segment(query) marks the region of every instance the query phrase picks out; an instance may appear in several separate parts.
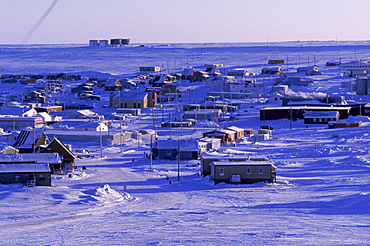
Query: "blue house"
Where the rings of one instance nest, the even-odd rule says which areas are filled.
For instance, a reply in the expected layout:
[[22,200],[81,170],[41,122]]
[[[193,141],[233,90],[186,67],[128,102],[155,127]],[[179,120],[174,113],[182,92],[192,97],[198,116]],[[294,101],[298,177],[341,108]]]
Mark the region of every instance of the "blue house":
[[179,140],[169,139],[167,140],[157,140],[153,145],[152,150],[153,158],[158,159],[177,159],[179,152],[180,154],[180,160],[187,160],[198,159],[199,155],[199,150],[198,141],[193,139]]

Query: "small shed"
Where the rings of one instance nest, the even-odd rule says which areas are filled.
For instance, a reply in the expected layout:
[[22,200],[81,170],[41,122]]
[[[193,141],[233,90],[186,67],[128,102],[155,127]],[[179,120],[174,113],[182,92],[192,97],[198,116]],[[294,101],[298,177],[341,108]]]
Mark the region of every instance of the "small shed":
[[229,183],[239,183],[248,184],[258,182],[270,182],[268,183],[276,182],[276,168],[271,162],[267,161],[252,161],[230,162],[226,161],[218,162],[211,162],[211,175],[214,181],[214,185],[222,182]]

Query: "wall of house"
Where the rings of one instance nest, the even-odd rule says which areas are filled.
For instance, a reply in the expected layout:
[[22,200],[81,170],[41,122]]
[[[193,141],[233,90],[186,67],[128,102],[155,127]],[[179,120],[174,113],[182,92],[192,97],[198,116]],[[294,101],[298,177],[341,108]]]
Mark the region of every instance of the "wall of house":
[[42,172],[38,173],[0,173],[0,183],[8,184],[13,183],[24,183],[28,180],[32,179],[36,180],[36,185],[39,186],[51,186],[51,174],[46,172]]
[[[242,183],[251,183],[264,181],[271,182],[271,166],[269,165],[216,165],[212,165],[211,174],[214,180],[215,184],[222,182],[229,183],[231,176],[237,174],[241,176]],[[251,173],[247,175],[247,168],[251,168]],[[223,169],[223,175],[219,170]],[[262,171],[262,173],[259,173],[260,168]]]

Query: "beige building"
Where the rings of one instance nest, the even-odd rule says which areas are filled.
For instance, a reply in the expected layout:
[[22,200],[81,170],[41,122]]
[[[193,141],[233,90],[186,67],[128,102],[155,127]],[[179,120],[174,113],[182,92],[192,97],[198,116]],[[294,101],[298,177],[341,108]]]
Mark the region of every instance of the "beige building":
[[122,92],[112,93],[110,97],[110,107],[115,108],[139,108],[152,107],[158,102],[157,93],[153,92],[133,92],[129,91],[131,92]]
[[246,184],[258,182],[270,182],[268,183],[276,182],[276,168],[271,162],[267,161],[251,161],[231,162],[225,161],[227,162],[211,162],[211,175],[214,181],[214,185],[222,182],[229,183],[241,183]]

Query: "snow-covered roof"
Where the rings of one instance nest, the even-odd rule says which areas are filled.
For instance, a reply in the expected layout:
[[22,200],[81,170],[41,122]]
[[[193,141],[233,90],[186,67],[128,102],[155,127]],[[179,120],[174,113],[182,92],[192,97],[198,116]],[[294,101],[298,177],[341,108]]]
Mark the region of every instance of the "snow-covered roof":
[[352,62],[342,63],[340,66],[341,69],[350,70],[365,70],[370,69],[370,64],[369,62],[361,61],[350,61]]
[[28,163],[26,162],[43,163],[61,163],[61,159],[58,153],[23,153],[21,154],[0,154],[0,163],[12,163],[21,162]]
[[42,163],[39,163],[35,164],[0,164],[0,173],[20,173],[39,172],[51,172],[49,165],[45,163],[41,164]]
[[0,111],[0,115],[10,115],[26,117],[32,117],[37,115],[37,111],[35,109],[25,108],[9,107],[11,108],[1,108]]
[[286,110],[290,109],[299,110],[303,109],[308,110],[319,110],[321,109],[325,111],[326,110],[335,110],[339,111],[344,110],[349,110],[352,108],[350,107],[339,107],[323,106],[325,107],[317,106],[284,106],[280,107],[267,107],[262,110]]
[[85,110],[77,110],[76,112],[81,115],[86,116],[94,116],[98,115],[98,114],[88,109],[83,109]]
[[[193,139],[181,139],[180,142],[180,151],[189,151],[198,150],[198,144],[197,140]],[[178,149],[178,140],[170,139],[166,140],[157,140],[156,145],[157,148],[160,149]]]
[[307,111],[306,113],[305,111],[304,117],[306,118],[310,118],[325,117],[329,117],[334,118],[340,113],[337,111]]
[[216,162],[212,162],[211,165],[218,166],[247,166],[245,165],[252,166],[272,166],[272,163],[268,161],[214,161]]
[[243,130],[245,129],[234,126],[227,126],[229,127],[225,127],[225,129],[234,131],[238,132],[245,131]]

